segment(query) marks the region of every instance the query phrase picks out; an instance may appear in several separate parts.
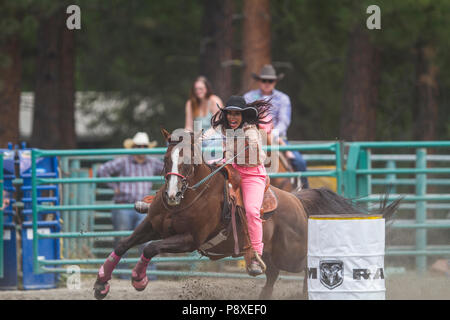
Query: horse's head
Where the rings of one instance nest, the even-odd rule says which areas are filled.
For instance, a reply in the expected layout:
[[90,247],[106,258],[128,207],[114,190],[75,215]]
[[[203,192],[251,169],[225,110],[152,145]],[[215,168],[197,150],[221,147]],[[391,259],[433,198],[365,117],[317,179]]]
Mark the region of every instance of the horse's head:
[[164,157],[164,174],[166,182],[165,195],[167,202],[170,206],[174,206],[179,205],[189,184],[189,179],[195,174],[195,165],[201,163],[201,150],[198,149],[199,143],[195,143],[198,139],[194,138],[195,135],[191,132],[183,130],[175,130],[171,135],[167,130],[163,129],[161,131],[168,145],[166,153]]

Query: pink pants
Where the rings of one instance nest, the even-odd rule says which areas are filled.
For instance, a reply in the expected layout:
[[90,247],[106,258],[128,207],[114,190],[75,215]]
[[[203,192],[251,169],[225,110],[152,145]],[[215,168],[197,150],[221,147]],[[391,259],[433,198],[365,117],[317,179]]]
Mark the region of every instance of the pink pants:
[[263,239],[262,220],[260,217],[260,208],[261,210],[264,195],[265,181],[267,174],[264,165],[260,165],[256,167],[245,167],[233,163],[233,167],[240,172],[243,197],[247,220],[250,239],[253,249],[261,255],[262,255],[263,247],[262,237]]

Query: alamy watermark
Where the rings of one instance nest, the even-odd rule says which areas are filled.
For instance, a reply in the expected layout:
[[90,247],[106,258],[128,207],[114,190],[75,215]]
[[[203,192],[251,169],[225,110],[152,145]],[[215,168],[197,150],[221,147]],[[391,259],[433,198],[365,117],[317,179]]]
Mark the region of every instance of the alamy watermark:
[[71,15],[66,19],[66,25],[69,30],[75,30],[73,29],[80,30],[81,28],[81,10],[79,6],[77,5],[71,5],[66,8],[66,13]]
[[381,10],[379,6],[377,5],[371,5],[367,7],[366,12],[368,14],[372,14],[367,18],[366,22],[366,25],[369,30],[377,29],[381,29]]
[[[174,149],[182,151],[183,156],[178,158],[179,164],[184,164],[221,163],[225,161],[234,162],[239,165],[245,165],[256,166],[260,164],[264,164],[269,172],[278,172],[279,156],[278,129],[273,129],[270,136],[264,129],[252,129],[247,130],[239,129],[227,129],[223,132],[218,130],[210,129],[203,133],[201,121],[194,121],[194,132],[179,128],[173,131],[171,135],[171,141],[175,142],[179,140]],[[270,145],[270,152],[262,151],[263,145]]]
[[66,282],[66,287],[70,290],[77,290],[81,289],[81,270],[79,266],[77,265],[71,265],[67,267],[66,272],[68,275]]

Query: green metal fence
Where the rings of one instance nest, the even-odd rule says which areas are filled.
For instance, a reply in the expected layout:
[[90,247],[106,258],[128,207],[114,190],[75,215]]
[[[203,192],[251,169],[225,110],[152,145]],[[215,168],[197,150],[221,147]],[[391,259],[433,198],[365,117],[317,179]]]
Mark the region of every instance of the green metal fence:
[[[439,193],[427,194],[427,185],[438,187],[450,186],[450,141],[432,141],[428,142],[360,142],[348,144],[348,157],[344,174],[345,196],[362,203],[372,203],[381,199],[383,194],[375,194],[372,189],[376,186],[392,186],[390,201],[404,195],[404,203],[399,208],[413,210],[414,218],[396,221],[391,227],[395,229],[411,230],[415,232],[415,245],[407,246],[387,247],[386,256],[414,256],[416,260],[416,269],[422,273],[427,270],[427,256],[450,256],[450,245],[446,244],[431,246],[427,246],[427,230],[450,229],[450,217],[443,219],[427,219],[427,212],[434,210],[450,210],[450,196],[448,188],[443,190]],[[427,167],[427,148],[433,148],[447,153],[443,155],[428,156],[430,160],[444,162],[449,167]],[[373,150],[393,151],[397,152],[414,149],[416,154],[397,155],[383,154],[372,155]],[[413,166],[399,168],[397,162],[412,162]],[[406,192],[396,193],[399,186],[409,186],[410,190]],[[373,163],[382,161],[386,162],[386,167],[382,168],[378,167],[374,168]],[[414,177],[397,179],[398,175],[413,175]],[[371,177],[385,175],[384,179]],[[438,176],[438,178],[427,178],[431,175]]]
[[[270,177],[311,177],[324,176],[337,178],[337,192],[362,203],[372,204],[380,200],[382,194],[373,193],[374,189],[387,185],[392,185],[394,189],[391,200],[406,193],[396,193],[396,189],[406,185],[415,190],[407,194],[401,208],[405,210],[414,210],[414,219],[396,221],[392,227],[396,229],[411,230],[416,234],[415,245],[411,247],[388,247],[386,252],[387,256],[415,256],[417,269],[422,273],[426,267],[427,256],[450,255],[450,248],[444,245],[436,246],[427,246],[427,230],[445,230],[450,228],[450,219],[434,220],[427,219],[427,209],[445,210],[450,208],[450,194],[427,194],[426,185],[445,187],[450,185],[450,167],[427,168],[427,159],[432,159],[449,162],[450,141],[440,142],[361,142],[342,144],[338,142],[302,144],[293,144],[279,147],[280,151],[293,150],[318,152],[318,154],[303,154],[307,161],[328,161],[335,165],[335,170],[317,170],[300,173],[270,173]],[[33,246],[35,272],[66,272],[60,266],[70,264],[94,265],[103,263],[103,259],[79,259],[83,256],[79,249],[82,245],[92,248],[94,241],[119,236],[128,236],[133,231],[93,231],[94,219],[98,217],[110,217],[109,210],[120,208],[133,208],[132,204],[114,204],[109,200],[102,202],[96,201],[95,194],[112,196],[112,191],[98,187],[98,183],[134,181],[150,181],[161,183],[165,180],[161,176],[149,177],[138,177],[95,178],[95,169],[99,164],[88,166],[92,171],[92,178],[81,162],[103,162],[110,159],[114,156],[134,154],[163,155],[167,148],[145,149],[57,150],[33,150],[32,155]],[[38,239],[44,238],[62,238],[67,252],[77,252],[69,259],[62,259],[57,261],[37,260]],[[38,234],[36,224],[38,212],[61,210],[64,223],[62,233]],[[49,156],[59,156],[63,174],[60,179],[36,178],[36,158]],[[63,205],[57,206],[38,205],[36,198],[36,186],[43,184],[57,184],[62,185]],[[246,277],[246,274],[206,273],[193,271],[151,270],[149,275]],[[208,260],[197,255],[181,257],[157,257],[151,262],[160,263],[196,263]],[[387,150],[398,153],[403,149],[416,149],[415,154],[400,155],[396,154],[372,154],[372,150]],[[437,148],[445,151],[448,155],[427,155],[426,148]],[[406,161],[413,162],[415,167],[405,167],[399,164]],[[137,258],[123,259],[122,263],[137,263]],[[82,269],[82,273],[96,273],[97,269]],[[116,274],[129,274],[132,270],[117,270]],[[404,175],[414,175],[414,178],[396,178]],[[377,161],[385,163],[385,166],[375,165]],[[441,175],[437,178],[429,178],[428,175]],[[237,260],[241,259],[229,258],[222,261]],[[98,255],[107,254],[99,249]],[[372,178],[383,174],[385,178]],[[83,229],[81,225],[90,226]],[[345,160],[345,170],[342,166]]]
[[4,274],[4,240],[3,242],[4,236],[4,225],[3,208],[2,210],[3,204],[3,192],[4,188],[3,165],[3,155],[1,152],[0,157],[0,278],[3,278]]
[[[133,208],[133,204],[115,204],[109,203],[95,204],[92,196],[98,188],[96,184],[111,182],[140,181],[164,182],[164,178],[160,176],[148,177],[124,177],[102,178],[89,177],[80,165],[80,160],[91,161],[95,159],[109,160],[112,155],[132,155],[137,154],[160,155],[165,153],[166,148],[155,148],[151,149],[114,149],[92,150],[32,150],[32,189],[33,227],[34,271],[38,273],[47,272],[65,272],[64,268],[54,267],[59,265],[76,264],[90,265],[103,263],[103,259],[79,259],[41,260],[37,259],[38,240],[44,238],[63,238],[65,248],[72,253],[79,245],[79,241],[88,238],[94,238],[98,239],[107,237],[128,236],[133,231],[118,231],[94,232],[86,230],[80,230],[80,221],[84,221],[84,225],[93,225],[89,221],[93,214],[105,210],[110,210],[120,208]],[[336,170],[318,170],[301,173],[270,173],[270,177],[328,176],[335,177],[340,187],[342,183],[341,147],[339,142],[299,145],[280,146],[278,150],[293,150],[331,152],[336,166]],[[63,232],[39,235],[36,224],[38,213],[50,210],[62,212],[63,222]],[[41,184],[62,184],[63,205],[56,206],[38,205],[36,198],[36,187]],[[54,156],[59,157],[63,174],[61,178],[36,178],[36,160],[40,157],[49,157]],[[160,270],[150,270],[148,274],[161,275],[184,276],[211,276],[234,277],[249,277],[245,274],[231,273],[215,273],[207,272]],[[197,255],[182,257],[158,257],[151,260],[156,263],[173,262],[181,263],[186,262],[200,262],[209,260]],[[81,205],[78,201],[81,188],[74,187],[81,184],[91,186],[90,191],[81,196],[85,201]],[[121,263],[137,263],[137,258],[122,259]],[[96,273],[97,269],[82,269],[82,273]],[[132,270],[115,270],[117,274],[129,274]],[[302,277],[282,276],[282,279],[300,279]],[[222,261],[241,260],[243,258],[227,258]],[[87,213],[88,218],[80,218],[83,213]],[[102,190],[103,193],[110,194],[107,190]],[[69,173],[71,177],[66,177]],[[70,242],[69,239],[76,240]]]
[[343,170],[342,165],[343,159],[341,151],[342,147],[340,142],[333,142],[329,143],[320,143],[288,145],[277,146],[277,150],[282,151],[325,151],[332,152],[332,154],[324,155],[316,155],[309,160],[332,160],[335,166],[335,170],[309,170],[304,172],[269,173],[269,176],[274,178],[281,177],[331,177],[336,178],[337,184],[337,193],[342,194],[344,180],[343,179]]
[[[63,184],[61,194],[64,196],[60,203],[67,204],[97,204],[112,203],[113,190],[109,188],[104,188],[100,185],[91,183],[89,184]],[[95,177],[99,166],[105,162],[115,158],[112,156],[67,156],[61,158],[61,176],[66,177],[77,177],[90,175]],[[69,212],[62,212],[63,221],[71,221],[62,225],[64,232],[74,232],[85,229],[86,223],[89,225],[89,231],[112,231],[111,212],[107,211],[88,211],[89,222],[82,222],[79,215],[70,215],[71,220],[69,220]],[[82,244],[82,239],[72,240],[64,237],[64,253],[70,252],[72,256],[82,257],[87,247],[92,255],[102,257],[110,252],[113,245],[113,237],[99,238],[101,239],[90,238],[90,242]],[[331,143],[323,143],[321,152],[327,152],[320,154],[303,154],[309,163],[321,164],[326,163],[336,168],[336,154],[334,150],[338,150],[338,155],[340,149],[336,142]],[[321,175],[326,176],[330,175],[337,178],[339,172],[341,172],[340,157],[338,157],[338,163],[336,171],[325,170],[305,173],[316,176]],[[302,152],[307,148],[316,149],[315,143],[311,145],[302,147]],[[131,255],[137,255],[138,248],[130,249]],[[156,184],[150,194],[154,194],[161,184]],[[286,176],[293,177],[299,177],[299,173],[290,173]],[[84,194],[89,194],[89,200]]]

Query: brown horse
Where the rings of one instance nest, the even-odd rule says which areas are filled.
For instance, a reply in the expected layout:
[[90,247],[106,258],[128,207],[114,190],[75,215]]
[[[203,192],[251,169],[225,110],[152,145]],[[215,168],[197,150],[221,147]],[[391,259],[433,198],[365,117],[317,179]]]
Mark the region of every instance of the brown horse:
[[[204,163],[198,164],[179,163],[183,150],[177,146],[178,141],[173,141],[169,133],[163,129],[163,134],[169,145],[164,159],[166,183],[157,193],[144,220],[129,237],[122,239],[100,269],[94,287],[96,299],[103,299],[109,292],[109,282],[113,270],[123,254],[132,247],[150,241],[143,250],[143,256],[132,271],[132,284],[139,291],[144,289],[148,283],[146,272],[148,260],[161,253],[188,253],[196,250],[220,233],[225,226],[222,217],[222,209],[225,204],[224,187],[226,179],[222,173],[215,174],[196,189],[191,188],[211,173],[213,169]],[[274,213],[263,225],[263,235],[264,249],[262,257],[266,265],[266,283],[260,294],[260,299],[267,299],[271,297],[274,284],[281,270],[297,273],[305,269],[304,294],[306,291],[307,221],[309,213],[319,214],[354,213],[361,213],[361,210],[353,206],[350,202],[327,189],[306,189],[294,194],[272,187],[273,191],[278,199],[278,206]],[[235,242],[232,235],[214,248],[216,254],[220,257],[235,255],[233,250]],[[240,250],[239,256],[244,254],[244,232],[240,223],[238,227]],[[196,144],[192,143],[194,149]]]

